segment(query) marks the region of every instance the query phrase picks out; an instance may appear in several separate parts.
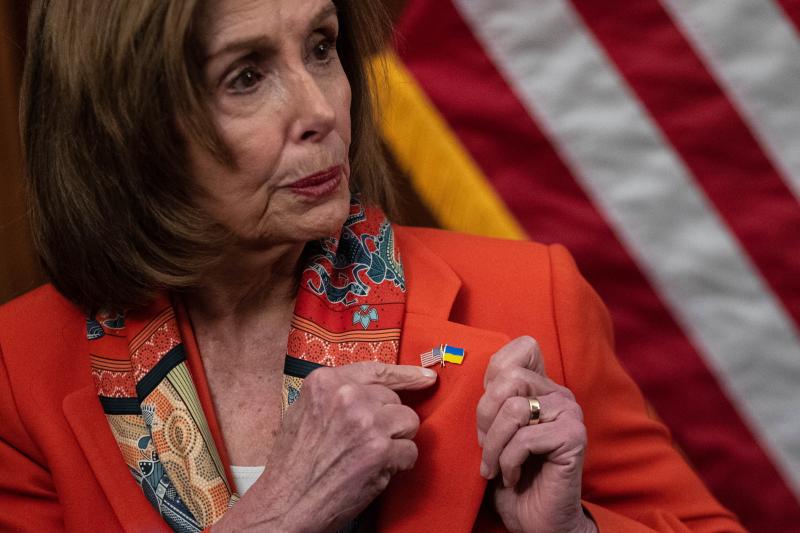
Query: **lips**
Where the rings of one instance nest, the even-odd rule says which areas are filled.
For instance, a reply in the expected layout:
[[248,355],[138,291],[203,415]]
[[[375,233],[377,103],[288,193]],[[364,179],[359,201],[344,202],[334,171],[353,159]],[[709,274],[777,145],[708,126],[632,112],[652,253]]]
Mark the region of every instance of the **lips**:
[[331,192],[337,188],[342,178],[342,165],[338,165],[303,178],[295,182],[287,187],[297,194],[309,197],[316,197],[323,196]]

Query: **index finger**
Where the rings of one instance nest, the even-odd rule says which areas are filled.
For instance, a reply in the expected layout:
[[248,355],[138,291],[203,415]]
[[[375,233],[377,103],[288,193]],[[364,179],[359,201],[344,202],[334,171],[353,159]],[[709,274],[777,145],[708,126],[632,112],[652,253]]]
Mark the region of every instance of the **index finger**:
[[513,366],[527,368],[541,375],[546,376],[542,355],[537,341],[529,336],[523,336],[515,339],[506,344],[492,356],[485,373],[484,380],[484,389],[500,371],[508,367]]
[[414,390],[428,387],[435,383],[437,376],[436,372],[427,368],[410,365],[396,365],[373,362],[358,362],[340,368],[355,382],[366,385],[377,384],[385,386],[392,390]]

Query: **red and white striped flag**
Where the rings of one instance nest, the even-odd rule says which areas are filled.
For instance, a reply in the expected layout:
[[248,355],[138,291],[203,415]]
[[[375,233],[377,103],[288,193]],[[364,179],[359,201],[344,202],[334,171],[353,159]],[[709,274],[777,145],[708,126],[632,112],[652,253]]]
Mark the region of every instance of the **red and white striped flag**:
[[611,310],[615,322],[619,356],[711,490],[754,531],[800,531],[800,335],[800,0],[410,0],[397,26],[399,62],[389,62],[394,79],[383,111],[391,111],[382,126],[388,145],[435,216],[447,227],[565,244]]

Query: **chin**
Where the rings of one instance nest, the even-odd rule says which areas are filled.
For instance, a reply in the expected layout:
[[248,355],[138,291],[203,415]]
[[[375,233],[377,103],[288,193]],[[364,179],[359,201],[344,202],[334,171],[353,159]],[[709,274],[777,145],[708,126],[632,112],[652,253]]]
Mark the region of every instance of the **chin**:
[[250,249],[261,249],[293,243],[301,244],[327,237],[338,235],[350,211],[350,192],[347,182],[343,181],[337,189],[321,197],[310,199],[283,189],[280,194],[273,198],[267,216],[256,225],[253,232],[239,233],[242,244]]
[[300,240],[306,241],[306,242],[332,236],[338,236],[341,230],[350,209],[332,209],[326,210],[305,223],[302,232],[303,236]]
[[292,225],[296,231],[295,236],[296,240],[307,242],[331,236],[338,235],[350,211],[350,193],[345,183],[343,186],[323,202],[312,204],[301,205],[297,217]]

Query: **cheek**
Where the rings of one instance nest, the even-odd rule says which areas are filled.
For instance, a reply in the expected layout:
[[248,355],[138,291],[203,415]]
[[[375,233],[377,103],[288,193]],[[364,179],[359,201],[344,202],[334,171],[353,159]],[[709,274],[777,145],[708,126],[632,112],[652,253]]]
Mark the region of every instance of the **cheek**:
[[280,140],[267,128],[253,128],[243,123],[235,124],[230,122],[218,126],[221,137],[229,148],[236,163],[235,169],[223,164],[203,148],[193,143],[189,150],[190,171],[199,189],[195,200],[216,220],[233,229],[249,226],[263,212],[264,194],[269,194],[271,187],[270,179],[280,159]]
[[231,148],[237,169],[245,173],[258,169],[261,176],[265,172],[270,175],[279,162],[281,149],[283,142],[281,131],[275,119],[276,113],[268,111],[258,113],[247,119],[229,121],[220,128],[220,132],[226,143]]
[[337,124],[336,128],[339,134],[348,147],[351,140],[351,116],[350,112],[352,95],[349,81],[343,71],[342,76],[343,81],[337,94],[337,99],[334,105],[336,106]]

